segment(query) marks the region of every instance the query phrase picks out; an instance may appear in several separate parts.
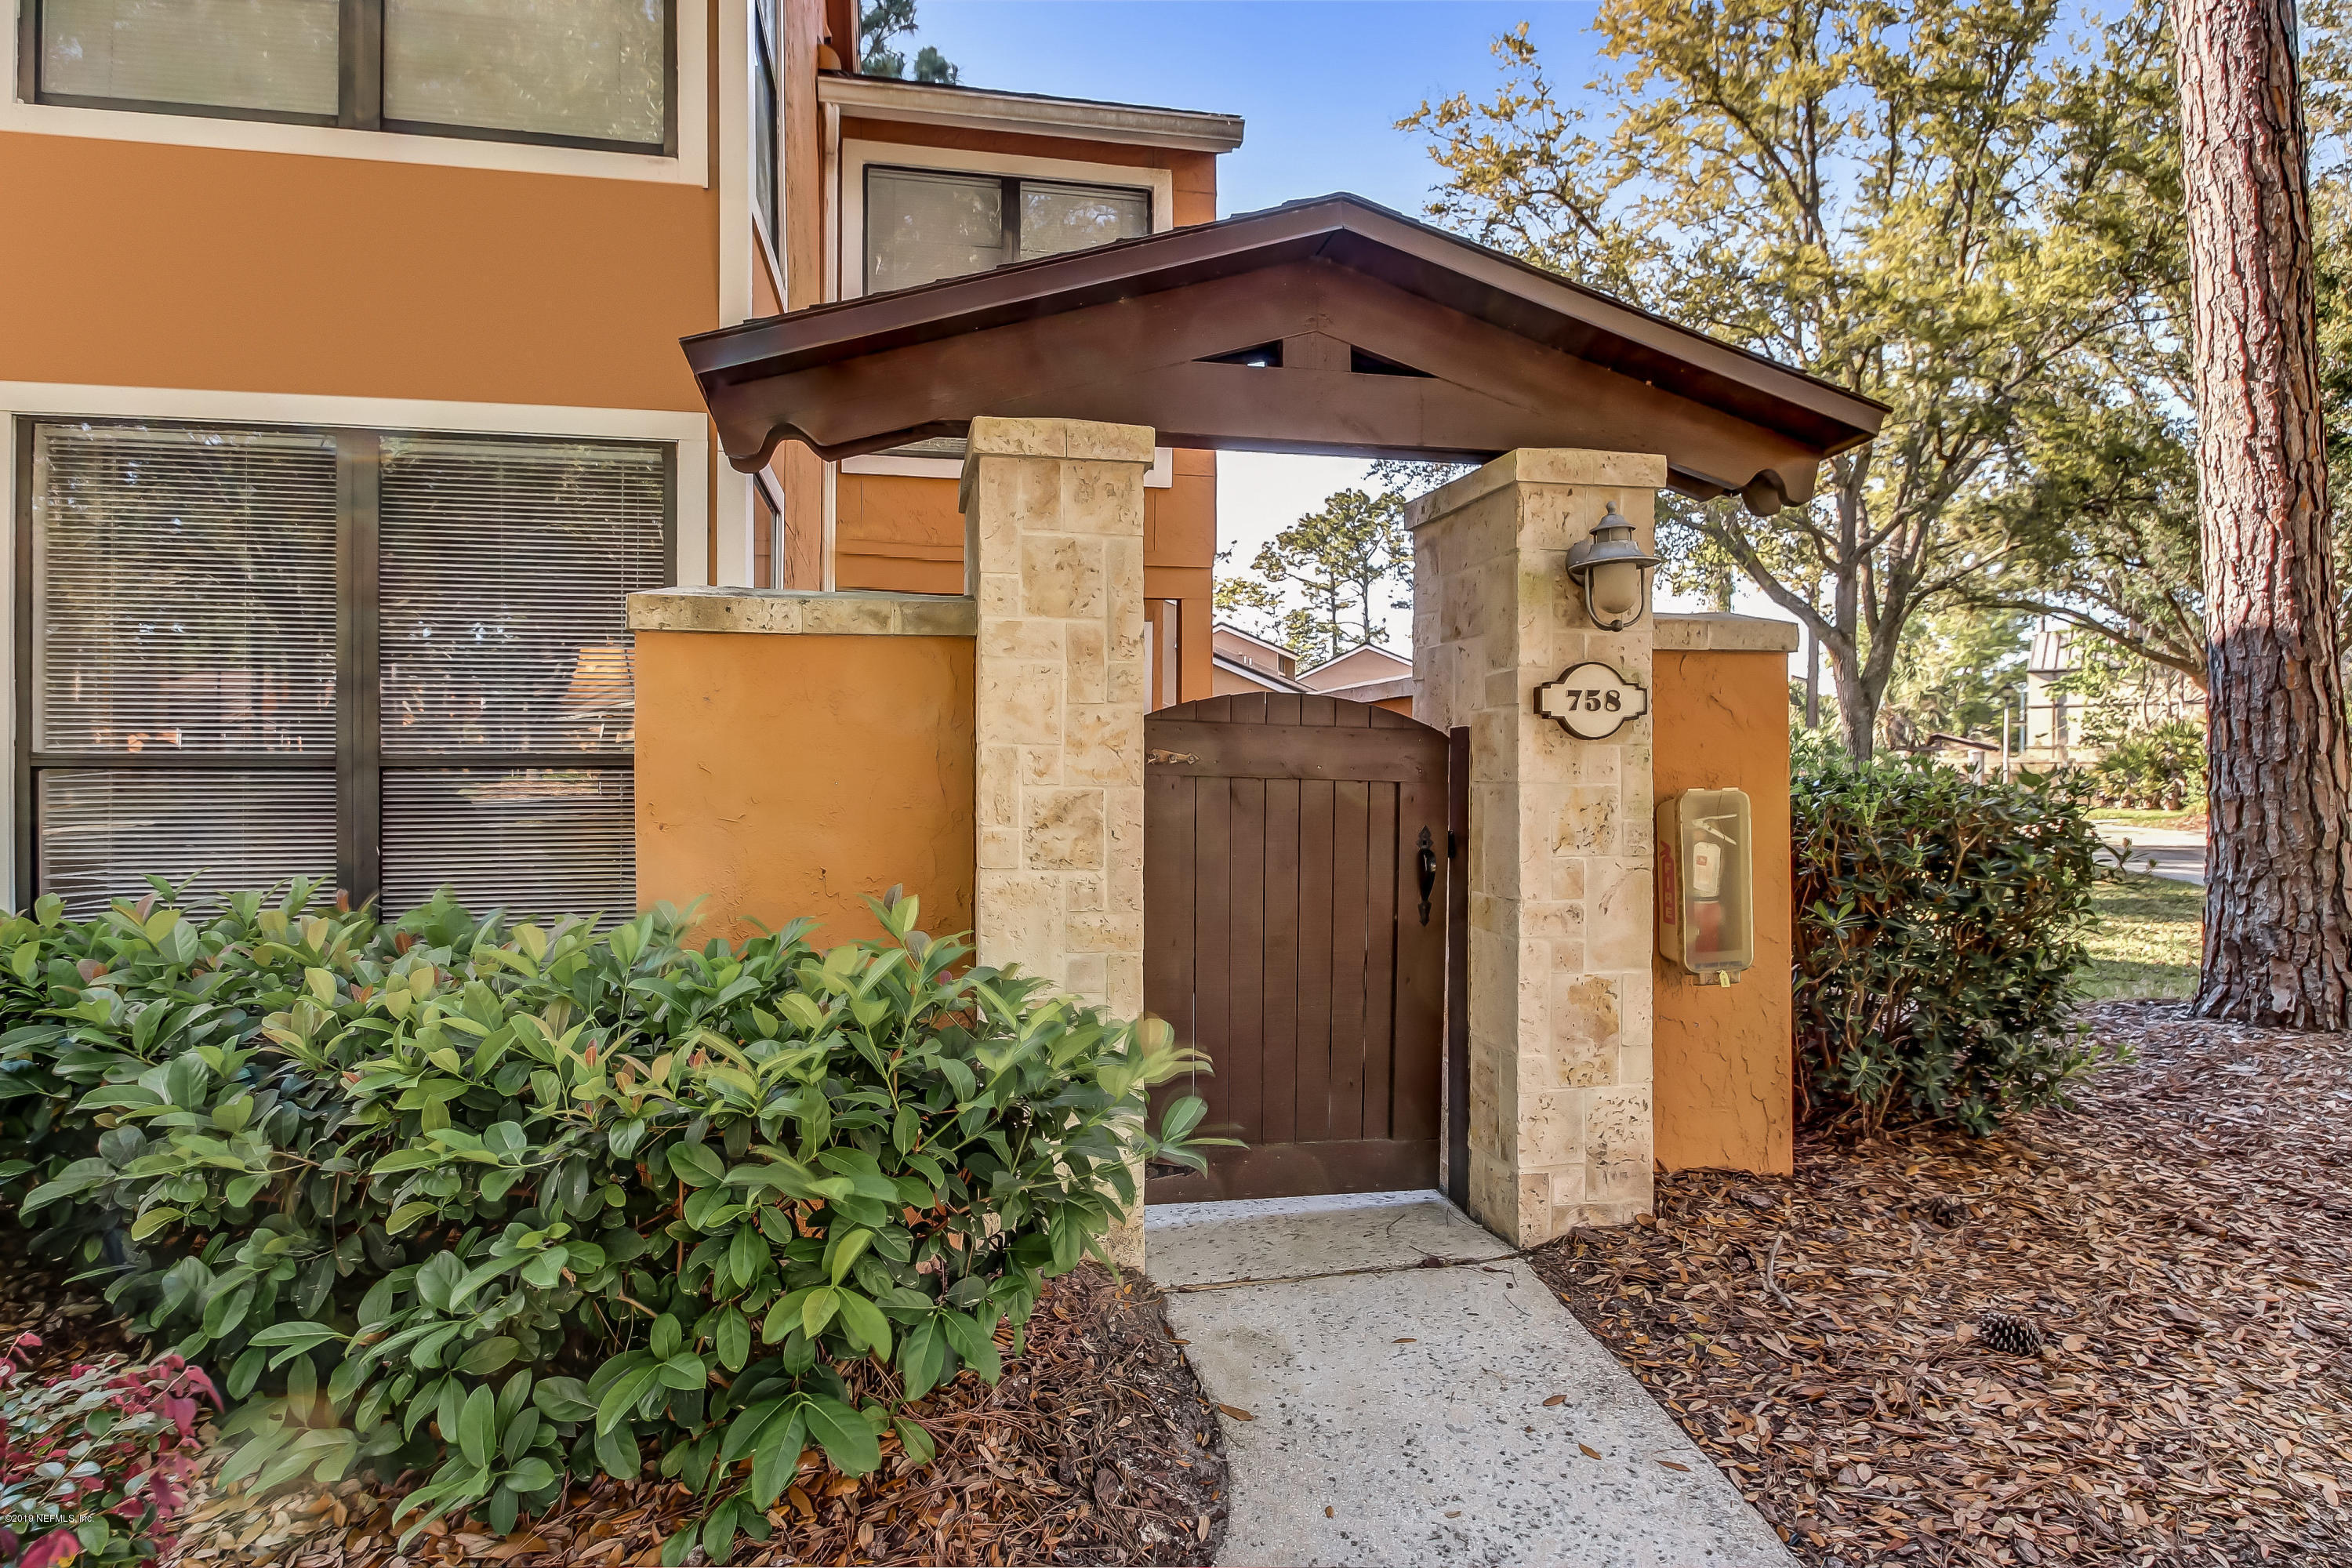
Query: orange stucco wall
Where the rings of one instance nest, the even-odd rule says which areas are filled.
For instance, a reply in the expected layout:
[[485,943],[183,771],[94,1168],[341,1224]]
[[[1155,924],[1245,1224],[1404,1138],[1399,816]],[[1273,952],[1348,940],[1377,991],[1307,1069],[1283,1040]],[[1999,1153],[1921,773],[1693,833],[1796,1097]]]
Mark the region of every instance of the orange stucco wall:
[[0,380],[616,407],[701,408],[677,339],[716,325],[717,198],[709,188],[31,134],[0,134],[0,190],[21,220],[38,215],[38,243],[0,244],[0,294],[14,302],[0,344]]
[[877,934],[862,898],[898,884],[922,898],[920,926],[937,935],[969,930],[974,904],[974,648],[970,637],[769,635],[643,632],[637,635],[636,837],[640,901],[701,900],[702,928],[712,934],[751,935],[752,920],[772,926],[803,914],[822,922],[821,942]]
[[1703,986],[1678,966],[1654,959],[1654,1131],[1656,1158],[1669,1170],[1700,1167],[1785,1173],[1792,1169],[1791,951],[1786,656],[1779,653],[1659,653],[1654,656],[1654,779],[1659,800],[1691,788],[1739,788],[1752,803],[1756,963],[1732,987]]

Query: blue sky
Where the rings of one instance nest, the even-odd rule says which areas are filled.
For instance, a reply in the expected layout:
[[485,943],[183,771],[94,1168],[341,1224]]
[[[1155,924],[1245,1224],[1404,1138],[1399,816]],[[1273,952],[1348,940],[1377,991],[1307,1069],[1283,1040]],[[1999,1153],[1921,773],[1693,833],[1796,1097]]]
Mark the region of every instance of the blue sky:
[[1425,99],[1490,90],[1497,74],[1488,48],[1494,37],[1526,20],[1558,82],[1572,86],[1589,79],[1594,58],[1590,26],[1599,7],[1591,3],[1492,4],[1486,0],[919,0],[917,47],[931,43],[960,67],[966,85],[1240,113],[1248,123],[1244,145],[1221,161],[1221,216],[1343,189],[1416,215],[1428,197],[1431,168],[1418,139],[1391,128]]
[[[1500,78],[1489,47],[1496,36],[1526,20],[1555,86],[1570,90],[1590,80],[1601,65],[1591,28],[1599,6],[1591,0],[1495,5],[1487,0],[919,0],[913,48],[936,45],[971,86],[1239,113],[1247,123],[1244,146],[1220,160],[1220,216],[1343,189],[1419,216],[1436,182],[1421,138],[1392,127],[1422,103],[1461,92],[1487,97]],[[1234,546],[1231,568],[1246,566],[1261,542],[1336,490],[1360,482],[1367,465],[1357,460],[1229,453],[1220,456],[1220,544]],[[1410,647],[1409,619],[1401,613],[1390,616],[1391,646]]]

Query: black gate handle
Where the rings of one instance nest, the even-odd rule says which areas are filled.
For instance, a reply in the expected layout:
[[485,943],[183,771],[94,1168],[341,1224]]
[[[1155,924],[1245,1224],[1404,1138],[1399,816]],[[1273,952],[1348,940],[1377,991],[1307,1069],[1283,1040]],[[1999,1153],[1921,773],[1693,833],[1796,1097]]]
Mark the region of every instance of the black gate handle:
[[1418,869],[1420,887],[1419,912],[1420,923],[1425,926],[1430,922],[1432,897],[1438,873],[1438,858],[1434,849],[1430,829],[1424,826],[1420,833],[1418,846]]

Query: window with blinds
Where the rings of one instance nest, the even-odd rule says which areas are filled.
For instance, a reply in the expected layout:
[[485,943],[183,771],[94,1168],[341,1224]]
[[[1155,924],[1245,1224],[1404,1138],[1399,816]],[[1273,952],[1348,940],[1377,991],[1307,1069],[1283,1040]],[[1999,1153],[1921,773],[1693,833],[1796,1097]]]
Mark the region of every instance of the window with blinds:
[[620,916],[633,909],[633,670],[625,595],[667,582],[673,481],[667,447],[410,435],[43,423],[31,428],[23,516],[32,563],[18,605],[31,632],[22,784],[32,808],[20,836],[20,898],[54,891],[82,913],[145,891],[152,873],[206,892],[311,876],[399,911],[449,885],[470,908]]
[[254,120],[675,155],[676,0],[20,0],[20,42],[35,101],[93,108]]

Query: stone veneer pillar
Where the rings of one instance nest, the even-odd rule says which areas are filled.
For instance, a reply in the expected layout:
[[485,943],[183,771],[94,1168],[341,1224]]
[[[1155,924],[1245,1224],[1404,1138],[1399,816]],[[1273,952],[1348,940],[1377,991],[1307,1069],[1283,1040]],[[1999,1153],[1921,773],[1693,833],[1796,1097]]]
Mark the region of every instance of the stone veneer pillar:
[[1147,698],[1143,574],[1143,481],[1154,453],[1150,428],[1064,420],[982,417],[972,422],[960,498],[967,528],[967,584],[977,601],[975,942],[982,964],[1014,964],[1124,1018],[1142,1012],[1144,718]]
[[1648,543],[1656,489],[1667,477],[1663,457],[1579,450],[1518,450],[1415,501],[1406,514],[1415,540],[1415,717],[1441,728],[1471,730],[1469,881],[1470,1205],[1475,1216],[1504,1237],[1528,1247],[1581,1225],[1622,1224],[1651,1207],[1653,856],[1650,719],[1630,721],[1603,742],[1578,740],[1536,710],[1536,689],[1583,659],[1605,662],[1644,689],[1652,686],[1652,619],[1613,635],[1593,628],[1563,564],[1568,548],[1590,534],[1612,500]]

